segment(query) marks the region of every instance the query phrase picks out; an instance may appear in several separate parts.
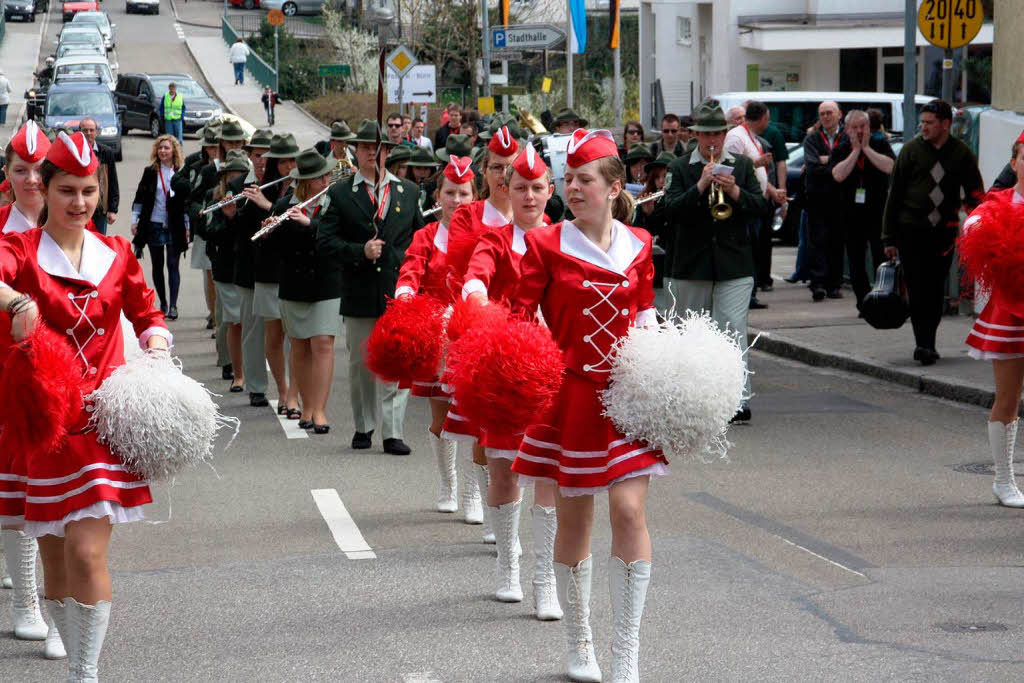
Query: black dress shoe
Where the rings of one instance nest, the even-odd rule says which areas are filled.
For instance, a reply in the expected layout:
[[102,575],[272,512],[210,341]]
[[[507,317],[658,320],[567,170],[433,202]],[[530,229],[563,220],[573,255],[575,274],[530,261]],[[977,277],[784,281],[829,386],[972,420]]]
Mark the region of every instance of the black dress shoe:
[[329,424],[325,424],[321,425],[313,424],[313,432],[319,435],[328,434],[330,430]]
[[816,287],[812,289],[812,301],[819,302],[824,300],[826,296],[826,290],[820,287]]
[[843,298],[842,292],[838,289],[828,290],[826,297],[830,299],[839,299]]
[[929,349],[922,347],[916,347],[913,356],[914,360],[919,361],[922,366],[929,366],[934,365],[939,358],[938,352],[933,349]]
[[240,393],[245,390],[243,385],[232,385],[229,390],[232,393]]
[[312,420],[302,420],[300,419],[297,426],[301,429],[307,430],[313,428],[314,424]]
[[750,422],[752,415],[749,406],[743,405],[730,421],[730,424],[744,424]]
[[369,449],[372,444],[372,438],[373,430],[367,433],[355,432],[350,446],[354,449]]
[[163,301],[160,305],[160,312],[166,315],[167,313],[167,306]]
[[227,380],[231,380],[234,378],[232,364],[227,364],[222,367],[222,379]]
[[754,310],[767,309],[768,305],[760,302],[757,298],[752,298],[749,303],[749,309]]
[[385,453],[403,456],[411,454],[411,449],[406,445],[402,439],[395,438],[383,439],[383,448]]
[[768,282],[770,283],[761,284],[760,289],[763,292],[772,292],[774,289],[773,283]]
[[254,407],[265,407],[269,405],[269,402],[266,397],[264,393],[254,392],[250,392],[250,405]]
[[176,306],[170,306],[166,314],[166,319],[171,320],[177,320],[179,316]]
[[215,325],[213,318],[208,316],[206,324],[206,329],[209,330],[213,330]]

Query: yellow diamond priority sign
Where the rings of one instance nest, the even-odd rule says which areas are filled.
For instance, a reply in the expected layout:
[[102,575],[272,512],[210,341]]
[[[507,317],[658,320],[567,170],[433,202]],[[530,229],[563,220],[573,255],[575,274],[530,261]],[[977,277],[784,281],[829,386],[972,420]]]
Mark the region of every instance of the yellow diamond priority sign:
[[386,56],[386,63],[391,70],[394,71],[399,78],[404,77],[418,62],[415,56],[408,48],[403,45],[399,45],[390,53]]

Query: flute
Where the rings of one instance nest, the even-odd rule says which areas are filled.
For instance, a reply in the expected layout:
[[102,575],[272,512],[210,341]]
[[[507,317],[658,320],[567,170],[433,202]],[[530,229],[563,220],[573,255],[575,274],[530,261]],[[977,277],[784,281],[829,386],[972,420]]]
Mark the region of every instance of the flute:
[[664,190],[659,190],[645,197],[636,200],[634,204],[638,206],[649,202],[654,201],[664,196],[665,192]]
[[425,217],[431,216],[441,211],[443,207],[439,204],[431,208],[422,212],[422,215]]
[[[221,208],[224,206],[232,204],[246,198],[244,194],[238,194],[201,210],[200,214],[205,215]],[[257,188],[260,191],[278,184],[290,178],[290,177],[286,175],[278,179],[262,185]]]
[[325,194],[333,184],[332,183],[306,200],[291,207],[283,213],[267,219],[264,226],[253,235],[251,240],[256,241],[277,229],[282,224],[289,219],[289,213],[293,208],[304,209]]

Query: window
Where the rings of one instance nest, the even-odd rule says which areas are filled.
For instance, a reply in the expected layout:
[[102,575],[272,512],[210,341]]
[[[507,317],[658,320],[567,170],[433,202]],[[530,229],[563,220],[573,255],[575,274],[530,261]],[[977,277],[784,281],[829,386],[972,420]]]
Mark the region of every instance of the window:
[[677,43],[685,45],[692,45],[692,22],[690,17],[685,17],[677,16],[676,20],[677,34]]

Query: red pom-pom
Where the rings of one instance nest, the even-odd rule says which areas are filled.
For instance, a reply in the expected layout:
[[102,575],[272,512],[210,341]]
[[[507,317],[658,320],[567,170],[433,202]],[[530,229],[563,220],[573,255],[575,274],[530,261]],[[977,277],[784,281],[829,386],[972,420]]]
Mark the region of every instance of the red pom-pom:
[[964,234],[959,238],[958,249],[960,260],[965,268],[966,276],[994,289],[1003,300],[1021,302],[1024,298],[1024,203],[1013,203],[1014,190],[991,193],[984,203],[978,206],[964,224]]
[[471,298],[466,300],[457,300],[453,307],[452,313],[447,323],[447,335],[449,340],[453,342],[457,340],[468,331],[477,328],[484,328],[489,329],[500,325],[507,320],[509,312],[507,308],[499,304],[491,302],[484,304],[478,303],[475,299]]
[[82,366],[67,341],[40,322],[33,333],[24,341],[14,345],[5,359],[0,377],[0,419],[3,425],[0,449],[30,457],[50,454],[62,444],[76,420],[82,417],[83,395]]
[[432,381],[438,377],[444,345],[444,321],[445,307],[438,299],[425,295],[416,295],[392,300],[383,315],[379,318],[366,342],[366,362],[369,369],[383,381]]
[[465,417],[492,433],[509,435],[521,433],[548,411],[559,391],[565,368],[562,353],[545,326],[530,322],[508,321],[496,328],[477,328],[469,331],[449,348],[448,364],[456,399]]

